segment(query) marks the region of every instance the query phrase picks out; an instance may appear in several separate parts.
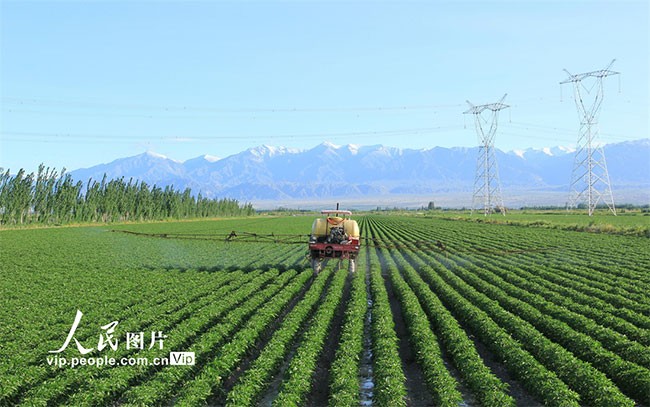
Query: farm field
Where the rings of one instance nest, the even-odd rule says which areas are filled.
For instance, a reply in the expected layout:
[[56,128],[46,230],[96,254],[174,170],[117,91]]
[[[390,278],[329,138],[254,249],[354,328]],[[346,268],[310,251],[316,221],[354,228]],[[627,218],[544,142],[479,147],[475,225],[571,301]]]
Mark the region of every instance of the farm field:
[[612,216],[611,212],[600,209],[592,216],[586,216],[582,213],[575,211],[569,212],[562,210],[515,210],[509,211],[507,216],[492,216],[487,218],[478,214],[473,215],[466,211],[439,213],[433,216],[455,219],[460,219],[479,222],[511,224],[523,226],[529,226],[570,230],[614,234],[633,235],[645,237],[650,237],[650,212],[620,209],[617,216]]
[[[0,231],[0,405],[312,405],[579,406],[650,406],[650,252],[647,237],[600,234],[555,229],[400,216],[361,216],[362,251],[354,274],[331,261],[317,277],[308,266],[306,242],[313,216],[297,216]],[[223,241],[231,231],[278,235],[273,239],[257,242]],[[170,359],[170,352],[194,352],[193,365],[155,365],[154,360]],[[83,359],[88,365],[70,366]],[[119,362],[110,367],[109,357]]]

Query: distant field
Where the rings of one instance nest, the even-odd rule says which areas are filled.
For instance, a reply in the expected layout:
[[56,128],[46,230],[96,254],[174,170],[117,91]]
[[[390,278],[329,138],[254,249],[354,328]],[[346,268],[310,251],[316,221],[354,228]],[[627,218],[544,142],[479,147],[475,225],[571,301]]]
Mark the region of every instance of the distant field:
[[[259,217],[225,220],[11,230],[0,231],[0,405],[279,405],[466,405],[470,406],[547,405],[633,406],[650,404],[650,254],[647,237],[584,232],[552,228],[601,222],[596,217],[517,213],[504,218],[522,225],[495,224],[421,216],[364,216],[359,218],[364,240],[357,273],[350,274],[332,262],[316,277],[308,267],[306,239],[314,216]],[[148,361],[146,365],[69,367],[72,360],[83,358],[75,341],[92,351],[84,357]],[[236,234],[293,235],[288,243],[305,240],[300,244],[224,242],[233,230]],[[149,363],[173,352],[194,352],[194,366],[162,366]],[[649,217],[639,214],[601,218],[617,228],[647,227]],[[57,354],[70,331],[78,309],[84,313],[66,349]],[[127,349],[126,335],[144,333],[145,343]],[[61,367],[47,364],[55,356],[69,364]],[[542,221],[537,228],[523,225]]]
[[471,214],[467,211],[461,212],[437,212],[431,216],[456,219],[462,219],[480,222],[522,225],[592,232],[635,235],[650,237],[650,213],[643,213],[639,211],[629,211],[619,212],[618,216],[613,216],[611,212],[601,211],[590,217],[584,213],[568,212],[560,210],[550,211],[532,211],[512,210],[505,216],[496,213],[486,217],[479,213]]

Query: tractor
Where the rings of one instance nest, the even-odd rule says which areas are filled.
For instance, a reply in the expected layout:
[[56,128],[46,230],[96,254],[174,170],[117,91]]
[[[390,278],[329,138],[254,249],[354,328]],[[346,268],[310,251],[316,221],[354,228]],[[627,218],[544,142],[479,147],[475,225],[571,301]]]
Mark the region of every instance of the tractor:
[[343,260],[349,259],[349,272],[355,272],[356,268],[356,259],[358,255],[360,247],[360,236],[359,227],[356,221],[350,218],[352,214],[350,211],[343,210],[339,210],[337,205],[337,210],[324,210],[320,212],[326,217],[315,219],[312,225],[312,229],[309,241],[309,253],[311,260],[311,264],[315,274],[318,274],[322,269],[324,260],[329,259],[338,259],[339,263],[339,268],[341,268]]

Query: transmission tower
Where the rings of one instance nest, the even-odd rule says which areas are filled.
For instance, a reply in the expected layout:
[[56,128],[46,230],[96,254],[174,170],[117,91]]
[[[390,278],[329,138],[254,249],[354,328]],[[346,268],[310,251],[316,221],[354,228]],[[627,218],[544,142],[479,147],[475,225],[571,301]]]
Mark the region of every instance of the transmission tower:
[[[477,106],[468,101],[470,108],[463,114],[473,114],[474,118],[476,131],[479,139],[479,154],[477,163],[472,204],[472,213],[481,205],[485,216],[494,212],[495,208],[499,208],[500,212],[505,216],[505,210],[501,193],[496,157],[494,149],[494,140],[497,127],[498,112],[503,109],[510,107],[503,102],[507,95],[506,93],[499,102]],[[482,117],[482,113],[487,110],[492,111],[491,118],[488,130],[484,130],[484,126],[489,122]]]
[[[576,207],[581,203],[586,202],[588,209],[588,215],[592,216],[596,207],[602,200],[615,216],[616,212],[604,152],[601,146],[595,142],[598,132],[598,117],[603,99],[603,78],[620,73],[610,70],[615,60],[613,60],[606,68],[601,70],[573,75],[565,69],[564,71],[570,76],[559,84],[573,83],[575,103],[580,117],[580,127],[574,160],[570,188],[570,194],[567,209]],[[584,96],[590,95],[595,92],[593,99],[585,101]],[[587,78],[590,83],[588,88],[583,82]]]

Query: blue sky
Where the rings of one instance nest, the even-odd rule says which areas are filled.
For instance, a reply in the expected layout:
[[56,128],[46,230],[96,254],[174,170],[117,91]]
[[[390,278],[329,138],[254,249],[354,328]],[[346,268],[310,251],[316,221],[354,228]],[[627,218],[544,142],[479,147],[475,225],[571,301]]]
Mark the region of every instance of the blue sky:
[[151,150],[181,161],[204,154],[222,157],[262,144],[308,149],[326,140],[338,144],[382,144],[406,148],[473,146],[478,142],[465,100],[480,104],[496,102],[505,92],[511,108],[501,111],[495,146],[504,150],[574,144],[579,121],[570,86],[558,84],[567,77],[564,67],[574,74],[601,69],[616,57],[613,69],[623,74],[605,78],[605,96],[600,121],[601,141],[607,143],[648,137],[649,109],[649,7],[647,1],[452,1],[260,2],[22,2],[4,0],[0,6],[0,167],[35,169],[39,163],[72,170]]

